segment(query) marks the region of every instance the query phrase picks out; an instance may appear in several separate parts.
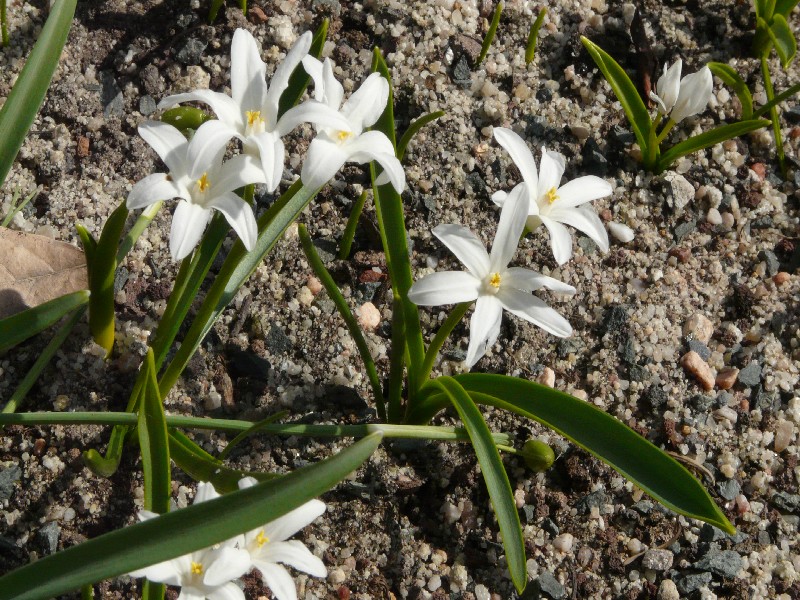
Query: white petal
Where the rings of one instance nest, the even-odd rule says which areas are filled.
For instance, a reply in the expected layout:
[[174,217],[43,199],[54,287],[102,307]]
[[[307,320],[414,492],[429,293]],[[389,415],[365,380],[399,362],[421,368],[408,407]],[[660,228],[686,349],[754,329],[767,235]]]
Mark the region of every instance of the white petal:
[[344,94],[344,90],[341,84],[335,77],[333,71],[333,62],[327,57],[323,63],[322,80],[324,88],[324,102],[329,106],[338,110],[341,106]]
[[508,152],[532,194],[536,193],[538,186],[538,175],[536,165],[531,151],[522,138],[510,129],[499,127],[493,128],[493,134],[496,141]]
[[527,220],[529,204],[526,187],[518,185],[512,191],[507,198],[502,208],[495,238],[493,242],[490,258],[490,272],[498,272],[504,270],[516,251]]
[[208,586],[219,586],[243,575],[249,570],[251,565],[250,554],[246,550],[228,547],[224,547],[206,554],[211,563],[206,565],[206,569],[203,575],[203,583]]
[[274,129],[279,136],[285,136],[301,123],[309,122],[321,127],[329,128],[344,131],[351,131],[352,127],[350,121],[336,110],[316,100],[310,100],[288,110],[279,120]]
[[656,92],[658,95],[659,102],[663,107],[663,111],[665,114],[672,110],[678,98],[681,85],[680,78],[682,67],[682,61],[679,57],[671,67],[667,68],[665,63],[663,73],[656,83]]
[[234,582],[230,582],[206,593],[205,597],[209,600],[246,600],[243,592]]
[[280,183],[285,157],[285,147],[281,139],[275,134],[271,132],[266,132],[256,136],[249,137],[249,140],[258,150],[265,182],[267,188],[270,193],[274,191]]
[[559,337],[566,337],[572,334],[572,328],[568,321],[539,298],[531,294],[514,289],[501,287],[496,297],[504,308],[513,314],[530,322],[550,333]]
[[565,169],[565,157],[558,152],[548,151],[543,145],[542,150],[542,157],[540,163],[540,172],[539,181],[537,189],[537,200],[539,201],[552,189],[558,189]]
[[247,476],[239,480],[238,485],[239,489],[245,489],[254,486],[259,482],[255,478],[251,476]]
[[386,108],[389,94],[389,82],[378,73],[372,73],[364,82],[349,98],[341,108],[341,113],[346,116],[353,125],[356,132],[360,133],[363,128],[374,124]]
[[211,181],[211,188],[208,192],[212,195],[216,195],[232,191],[249,184],[261,183],[265,183],[266,179],[260,161],[249,155],[238,155],[225,162],[217,173],[214,180]]
[[686,76],[681,80],[680,91],[678,99],[672,112],[670,118],[677,123],[686,118],[697,114],[705,109],[711,97],[713,90],[713,78],[710,70],[707,66],[694,73]]
[[165,173],[156,173],[146,177],[135,184],[129,194],[126,203],[128,209],[133,210],[147,207],[156,202],[173,198],[181,195],[180,189]]
[[575,207],[590,201],[613,194],[613,187],[607,182],[599,177],[590,175],[577,178],[570,181],[557,189],[557,193],[558,199],[553,203],[553,207]]
[[510,286],[526,292],[532,292],[542,288],[546,288],[561,293],[573,294],[576,292],[575,288],[554,278],[542,274],[532,270],[518,267],[511,267],[502,276],[502,283],[503,287]]
[[539,217],[549,231],[551,239],[551,247],[556,261],[560,266],[567,262],[572,256],[572,238],[565,226],[545,216]]
[[144,577],[153,582],[160,583],[165,583],[171,585],[181,585],[182,579],[182,572],[177,569],[174,561],[171,560],[149,566],[129,573],[129,576],[135,578]]
[[182,587],[179,595],[177,600],[206,600],[207,595],[204,589],[200,589],[196,587]]
[[460,271],[444,271],[430,274],[415,282],[409,290],[408,299],[420,306],[435,306],[472,301],[478,297],[481,281],[469,273]]
[[300,541],[294,540],[282,542],[275,542],[271,541],[263,547],[263,551],[259,554],[259,560],[264,560],[270,562],[280,562],[296,569],[317,577],[327,577],[327,570],[323,562],[317,557],[303,544]]
[[399,161],[394,154],[382,153],[376,153],[373,159],[380,164],[383,170],[376,179],[377,185],[383,185],[390,182],[399,195],[405,190],[405,178],[404,171]]
[[432,233],[455,255],[474,277],[481,279],[488,275],[490,266],[490,259],[483,244],[475,234],[465,227],[454,224],[440,224],[433,229]]
[[470,338],[466,357],[464,363],[470,370],[478,360],[485,355],[487,349],[493,345],[499,336],[500,326],[502,318],[502,306],[495,296],[481,295],[477,300],[474,312],[470,320]]
[[256,220],[251,207],[237,195],[231,192],[227,192],[214,198],[209,206],[221,212],[239,237],[248,251],[252,250],[254,246],[258,235]]
[[612,236],[621,242],[626,243],[631,241],[634,239],[635,233],[633,229],[621,223],[615,222],[608,223],[608,228]]
[[261,573],[264,584],[270,589],[277,600],[297,600],[296,586],[291,576],[285,568],[277,564],[259,561],[254,561],[253,566],[257,568]]
[[199,241],[211,216],[211,211],[200,206],[181,200],[176,208],[173,218],[170,234],[170,249],[173,260],[181,260],[191,253]]
[[384,133],[374,130],[372,131],[367,131],[357,136],[352,138],[342,145],[343,149],[352,157],[348,159],[348,162],[366,162],[372,160],[374,155],[381,154],[389,154],[394,156],[394,147],[388,137]]
[[208,90],[197,90],[193,92],[178,94],[169,96],[161,101],[158,106],[159,109],[168,108],[180,103],[187,102],[201,102],[207,104],[216,115],[218,119],[237,131],[240,135],[244,134],[245,129],[243,113],[240,106],[231,98],[225,94]]
[[661,98],[654,92],[650,91],[649,95],[650,99],[658,104],[658,111],[665,115],[668,111],[665,104]]
[[338,144],[318,136],[310,143],[301,171],[301,179],[304,185],[312,190],[320,188],[333,178],[341,167],[346,161],[348,157]]
[[507,198],[508,193],[504,191],[497,191],[492,194],[491,199],[496,205],[502,207]]
[[230,127],[218,120],[211,120],[201,125],[195,133],[188,147],[187,158],[189,178],[193,180],[201,178],[204,173],[208,173],[212,183],[221,164],[228,143],[235,133]]
[[189,141],[174,127],[160,121],[147,121],[138,127],[139,134],[153,149],[167,166],[172,174],[177,178],[187,173],[186,156]]
[[295,69],[302,61],[303,57],[307,55],[312,43],[312,33],[308,31],[299,37],[287,54],[283,61],[276,69],[270,82],[268,91],[266,95],[265,108],[267,114],[268,122],[273,123],[277,122],[280,97],[288,86],[288,82],[291,75]]
[[266,66],[260,57],[261,53],[258,43],[247,30],[239,28],[235,31],[231,46],[231,86],[232,98],[240,108],[240,114],[249,111],[261,111],[267,91],[266,78]]
[[201,503],[210,500],[215,499],[221,496],[210,482],[200,482],[198,484],[196,493],[193,502],[193,504]]
[[269,538],[270,542],[281,542],[287,539],[308,525],[325,512],[326,506],[322,501],[314,499],[309,501],[295,509],[267,524],[263,528],[265,535]]
[[[324,102],[325,90],[325,86],[323,78],[323,63],[315,57],[307,54],[301,61],[304,69],[314,84],[314,99],[320,102]],[[333,107],[338,109],[338,106]]]
[[607,252],[609,247],[609,242],[606,230],[598,215],[593,211],[591,207],[579,207],[575,208],[559,208],[552,210],[548,216],[550,220],[554,220],[564,224],[569,225],[582,232],[593,240],[603,252]]

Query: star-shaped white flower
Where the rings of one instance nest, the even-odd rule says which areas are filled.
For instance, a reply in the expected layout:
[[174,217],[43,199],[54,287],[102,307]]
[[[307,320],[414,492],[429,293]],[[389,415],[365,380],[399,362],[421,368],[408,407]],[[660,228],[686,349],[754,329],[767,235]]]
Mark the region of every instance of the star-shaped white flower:
[[265,182],[261,167],[252,157],[244,155],[237,156],[223,163],[223,158],[229,137],[225,126],[219,121],[209,121],[203,124],[189,142],[176,128],[162,122],[148,121],[139,126],[139,134],[157,153],[169,169],[169,173],[151,174],[135,184],[127,198],[127,207],[131,210],[144,208],[156,202],[177,197],[181,198],[173,216],[170,237],[170,250],[174,260],[179,260],[190,254],[201,238],[214,209],[222,213],[248,250],[252,249],[257,237],[257,224],[251,207],[232,191],[245,185]]
[[310,145],[302,168],[301,177],[304,184],[311,188],[320,187],[330,180],[346,162],[366,163],[372,161],[378,162],[384,170],[380,177],[381,181],[390,181],[399,194],[403,191],[405,184],[404,172],[395,154],[393,145],[386,135],[378,131],[363,131],[373,125],[384,111],[389,97],[389,83],[379,73],[372,73],[342,106],[343,88],[333,75],[333,64],[327,57],[323,63],[309,55],[302,60],[305,69],[314,81],[314,98],[337,112],[347,121],[348,125],[345,129],[334,123],[316,125],[318,133]]
[[[559,153],[548,151],[543,146],[540,169],[538,173],[532,153],[520,136],[508,128],[495,127],[494,136],[498,143],[508,152],[523,178],[523,182],[516,186],[525,188],[529,204],[528,211],[527,228],[531,231],[543,223],[550,233],[552,253],[560,266],[572,257],[572,239],[565,225],[570,225],[590,237],[604,253],[609,249],[608,235],[597,213],[585,203],[610,195],[614,190],[609,183],[597,176],[584,176],[560,185],[565,168],[565,157]],[[492,201],[501,206],[508,195],[500,191],[493,194]]]
[[348,123],[337,112],[316,101],[310,101],[291,108],[278,118],[280,97],[288,86],[290,76],[310,49],[313,35],[307,31],[296,41],[274,73],[269,86],[266,81],[266,65],[261,59],[259,45],[250,33],[243,29],[237,29],[234,34],[231,49],[231,96],[209,90],[200,90],[170,96],[161,101],[158,108],[166,108],[182,102],[195,101],[209,105],[221,122],[227,127],[229,137],[236,137],[243,142],[245,152],[260,158],[268,190],[272,193],[279,185],[284,166],[285,148],[281,138],[303,122],[330,124],[346,130]]
[[[244,593],[232,580],[239,578],[251,568],[250,555],[244,550],[236,547],[236,540],[230,540],[220,544],[132,572],[130,577],[144,577],[151,581],[181,587],[179,600],[244,600]],[[219,497],[211,483],[200,483],[193,503],[198,503]],[[159,516],[149,511],[139,511],[139,520],[144,521]]]
[[438,225],[432,232],[447,246],[466,267],[467,271],[449,271],[433,273],[414,283],[408,293],[408,299],[421,306],[434,306],[459,303],[477,300],[470,322],[470,338],[465,364],[470,369],[498,339],[503,309],[540,327],[558,337],[567,337],[573,332],[569,322],[531,293],[544,287],[558,292],[574,294],[574,288],[558,280],[524,268],[507,266],[515,251],[525,224],[528,208],[525,188],[517,185],[508,196],[502,209],[495,239],[489,255],[477,236],[463,226],[452,224]]
[[694,73],[684,76],[681,80],[682,61],[679,57],[671,67],[664,66],[663,73],[656,83],[656,90],[650,92],[650,98],[658,104],[659,114],[668,115],[673,122],[677,123],[704,110],[712,96],[713,79],[710,69],[706,66]]
[[[326,507],[324,503],[318,500],[312,500],[277,519],[245,534],[239,542],[242,548],[248,552],[252,566],[260,571],[264,583],[278,600],[297,600],[295,583],[287,570],[278,563],[282,563],[317,577],[327,577],[327,569],[319,558],[315,556],[298,540],[287,539],[308,525],[324,513]],[[249,477],[239,481],[239,488],[245,488],[254,485],[257,480]]]

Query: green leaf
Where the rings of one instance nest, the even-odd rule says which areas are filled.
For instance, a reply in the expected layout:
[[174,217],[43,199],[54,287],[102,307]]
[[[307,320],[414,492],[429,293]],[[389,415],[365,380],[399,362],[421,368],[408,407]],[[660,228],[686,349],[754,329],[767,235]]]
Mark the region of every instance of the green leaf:
[[274,414],[254,424],[247,429],[237,434],[225,447],[219,455],[218,460],[223,461],[238,444],[247,438],[263,430],[266,426],[286,417],[290,412],[285,410]]
[[176,128],[186,136],[190,131],[195,131],[204,123],[214,118],[212,115],[199,108],[187,106],[179,106],[167,110],[161,115],[160,120]]
[[[294,70],[288,81],[287,87],[281,95],[279,102],[279,118],[287,111],[298,103],[301,99],[310,81],[310,77],[300,63]],[[316,58],[320,57],[326,40],[329,25],[329,21],[326,17],[314,34],[308,54]]]
[[551,388],[520,379],[500,375],[466,374],[454,377],[478,403],[487,404],[531,418],[563,435],[610,466],[661,503],[678,513],[710,523],[729,533],[735,533],[735,529],[699,482],[682,465],[619,421],[591,404]]
[[326,460],[298,470],[274,481],[262,482],[254,486],[100,536],[57,553],[42,558],[0,578],[0,600],[41,600],[70,592],[85,584],[114,577],[205,548],[261,526],[279,517],[330,489],[369,458],[382,439],[381,434],[373,434]]
[[707,65],[713,74],[722,80],[727,85],[733,89],[740,101],[742,108],[742,119],[747,120],[751,119],[753,114],[753,105],[752,96],[744,80],[734,68],[727,64],[716,62],[709,62]]
[[777,107],[777,105],[800,92],[800,83],[798,83],[777,95],[771,100],[754,111],[753,118],[758,118]]
[[672,147],[661,155],[658,165],[657,172],[663,171],[679,158],[686,155],[732,138],[738,137],[754,130],[770,125],[770,121],[755,119],[723,125],[688,139]]
[[69,312],[81,306],[88,304],[90,296],[89,290],[81,290],[54,299],[1,320],[0,321],[0,352],[9,349],[52,325]]
[[353,205],[340,241],[338,257],[341,261],[349,258],[350,252],[360,217],[363,211],[367,196],[367,191],[365,188]]
[[488,53],[488,51],[495,36],[500,20],[504,5],[502,0],[498,2],[496,7],[488,30],[482,44],[481,50],[476,62],[476,66],[480,65],[483,61]]
[[75,225],[85,254],[87,267],[87,273],[91,273],[92,264],[94,259],[97,245],[97,242],[90,232],[86,228],[79,224]]
[[77,0],[60,0],[53,4],[50,14],[24,66],[0,111],[0,186],[4,182],[8,173],[45,97],[48,88],[67,38],[75,10]]
[[527,576],[525,547],[519,518],[512,490],[501,458],[490,431],[477,407],[465,390],[453,377],[439,377],[431,382],[443,390],[455,408],[469,436],[483,475],[502,536],[509,572],[517,590],[521,594],[525,587]]
[[525,59],[526,65],[533,61],[537,44],[539,32],[547,12],[547,8],[542,8],[536,18],[530,29],[525,50]]
[[629,77],[617,62],[598,46],[585,37],[581,36],[581,41],[606,79],[622,105],[642,152],[646,155],[648,148],[649,134],[652,127],[652,122],[645,106],[635,86]]
[[161,514],[168,512],[171,493],[171,477],[168,435],[162,400],[159,394],[153,350],[149,347],[143,367],[147,372],[143,395],[139,407],[138,424],[137,428],[142,459],[144,483],[144,509]]
[[779,14],[784,17],[788,19],[788,17],[791,12],[798,3],[798,0],[777,0],[775,3],[774,14]]
[[89,283],[91,294],[89,302],[89,325],[95,342],[106,350],[106,359],[110,356],[113,349],[115,331],[114,281],[117,263],[116,258],[121,235],[128,213],[127,206],[123,203],[112,213],[105,223],[99,240],[93,253],[94,259],[89,270]]
[[402,161],[406,150],[409,143],[422,127],[445,115],[444,111],[437,111],[435,112],[426,114],[420,117],[410,124],[408,128],[403,135],[397,145],[396,152],[397,159]]
[[[754,7],[757,18],[761,18],[764,19],[768,9],[767,8],[769,0],[754,0]],[[774,7],[774,0],[772,3]]]
[[139,216],[120,243],[117,253],[117,264],[121,263],[143,232],[152,221],[162,206],[163,202],[159,201],[146,208]]
[[784,70],[786,69],[793,60],[797,51],[797,42],[784,16],[780,14],[775,14],[769,29],[769,36],[777,52]]

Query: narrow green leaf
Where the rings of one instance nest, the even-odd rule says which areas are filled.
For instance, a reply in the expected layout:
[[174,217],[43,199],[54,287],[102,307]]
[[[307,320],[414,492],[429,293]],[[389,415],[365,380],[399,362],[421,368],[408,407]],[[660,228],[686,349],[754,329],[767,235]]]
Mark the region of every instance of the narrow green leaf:
[[81,306],[88,304],[90,295],[89,290],[81,290],[57,298],[11,316],[0,320],[0,352],[9,349],[52,325],[69,312]]
[[[281,95],[279,102],[279,108],[278,115],[281,116],[300,101],[310,81],[310,77],[300,63],[295,69],[289,79],[287,87]],[[326,40],[329,25],[329,21],[326,17],[315,32],[312,41],[309,51],[309,55],[318,58],[320,57]]]
[[6,0],[0,0],[0,42],[2,45],[2,47],[7,47],[9,43],[9,40],[7,24],[7,9]]
[[346,260],[349,256],[359,220],[365,204],[368,190],[364,189],[354,204],[347,221],[345,229],[340,242],[340,247],[338,257],[341,260]]
[[232,469],[225,466],[218,460],[203,450],[189,438],[177,430],[172,430],[169,434],[169,447],[172,460],[185,472],[197,481],[210,481],[219,492],[230,492],[238,489],[238,481],[245,477],[252,477],[260,481],[266,481],[278,478],[277,474]]
[[302,248],[312,269],[324,287],[337,309],[354,341],[365,368],[375,401],[380,421],[385,421],[387,416],[383,394],[374,361],[360,327],[341,291],[324,265],[318,254],[304,225],[298,223],[298,232]]
[[162,206],[163,202],[159,201],[146,208],[139,216],[120,243],[117,254],[117,264],[121,263],[143,232],[152,221]]
[[772,47],[772,42],[770,38],[770,27],[766,20],[761,17],[757,17],[756,22],[756,28],[752,47],[754,55],[758,58],[760,58],[768,56]]
[[525,50],[525,59],[526,65],[533,61],[537,44],[539,32],[547,12],[547,8],[542,8],[536,18],[530,29]]
[[19,201],[21,191],[19,188],[15,189],[13,193],[9,211],[0,223],[0,227],[7,227],[11,222],[17,213],[18,213],[38,195],[40,188],[38,187],[20,202]]
[[90,232],[86,228],[79,224],[75,225],[77,231],[86,257],[87,269],[87,273],[91,273],[91,269],[96,252],[97,242]]
[[63,551],[45,557],[0,578],[0,600],[41,600],[70,592],[87,583],[104,580],[204,548],[256,528],[279,517],[330,489],[369,458],[382,440],[380,433],[371,435],[326,460],[298,470],[275,481],[262,482],[254,486],[97,537]]
[[798,83],[777,95],[771,100],[754,111],[753,118],[759,118],[768,112],[777,107],[777,105],[800,92],[800,83]]
[[729,533],[735,533],[735,529],[699,482],[680,464],[654,445],[614,418],[591,404],[551,388],[517,378],[485,374],[467,374],[454,377],[477,402],[508,410],[533,419],[566,437],[610,466],[661,503],[678,513],[710,523]]
[[463,424],[468,433],[482,472],[502,535],[509,572],[517,590],[521,594],[525,587],[527,578],[525,547],[519,518],[512,490],[501,458],[490,431],[477,407],[465,390],[456,380],[450,377],[441,377],[432,381],[443,390],[458,413]]
[[720,126],[688,139],[672,147],[661,155],[658,165],[658,172],[662,171],[667,168],[677,159],[691,153],[714,145],[723,141],[737,137],[769,125],[769,121],[757,119],[737,122]]
[[409,143],[422,127],[445,115],[444,111],[431,112],[420,117],[410,124],[408,128],[403,135],[397,145],[396,152],[397,158],[402,161],[406,150]]
[[779,14],[788,20],[788,17],[791,12],[798,3],[798,0],[777,0],[775,4],[774,11],[775,14]]
[[502,0],[498,2],[496,7],[488,30],[482,44],[481,50],[476,62],[476,66],[480,65],[483,61],[488,53],[489,49],[494,38],[499,24],[504,5]]
[[617,62],[598,46],[585,37],[581,36],[581,41],[601,71],[619,100],[624,110],[643,153],[647,153],[649,133],[652,126],[652,122],[645,106],[635,86],[629,77]]
[[208,20],[209,18],[209,23],[213,23],[216,19],[220,8],[221,8],[224,3],[224,0],[212,0],[210,5]]
[[142,600],[164,600],[166,588],[165,584],[156,583],[146,579],[142,582]]
[[221,461],[225,460],[230,453],[239,443],[258,432],[263,430],[266,426],[272,424],[288,415],[289,411],[284,410],[274,414],[254,424],[249,428],[237,434],[225,447],[219,455],[218,460]]
[[753,112],[753,105],[752,96],[748,88],[746,83],[735,69],[728,64],[716,62],[709,62],[707,65],[713,74],[720,78],[724,83],[733,89],[740,101],[742,108],[742,120],[748,120],[752,118]]
[[755,11],[757,17],[763,19],[767,9],[767,0],[753,0],[754,7]]
[[152,349],[148,348],[145,364],[141,367],[146,369],[147,373],[143,396],[139,407],[138,428],[139,443],[142,459],[144,482],[144,509],[161,514],[168,512],[171,493],[171,477],[168,434],[163,405],[158,388],[155,363]]
[[797,42],[784,16],[780,14],[775,14],[769,29],[769,35],[779,57],[783,68],[786,69],[793,60],[797,51]]
[[110,356],[113,349],[115,330],[114,281],[117,264],[116,260],[117,250],[128,213],[127,207],[123,203],[110,215],[105,224],[94,252],[94,259],[89,270],[91,296],[89,303],[89,324],[95,342],[106,350],[106,359]]
[[0,111],[0,186],[4,182],[8,173],[44,99],[68,35],[75,9],[77,0],[60,0],[53,4],[50,14],[24,66]]

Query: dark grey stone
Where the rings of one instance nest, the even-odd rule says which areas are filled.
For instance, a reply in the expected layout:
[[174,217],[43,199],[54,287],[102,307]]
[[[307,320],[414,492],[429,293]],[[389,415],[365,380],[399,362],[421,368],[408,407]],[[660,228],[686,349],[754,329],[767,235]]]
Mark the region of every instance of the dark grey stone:
[[486,190],[486,185],[484,181],[479,172],[473,171],[466,176],[466,180],[467,184],[471,187],[474,194],[477,195],[481,195],[485,194]]
[[183,64],[188,65],[198,65],[207,46],[207,42],[205,41],[194,38],[190,38],[181,46],[176,54],[176,59]]
[[610,139],[620,145],[630,145],[636,141],[635,135],[629,130],[617,125],[611,128]]
[[279,354],[287,352],[292,349],[292,342],[280,326],[273,324],[270,328],[265,339],[265,344],[268,350],[273,353]]
[[600,149],[596,141],[592,138],[588,138],[582,149],[583,167],[583,171],[588,174],[604,177],[608,172],[609,167],[608,162],[604,154]]
[[525,137],[532,138],[539,138],[543,137],[546,131],[546,127],[547,123],[544,117],[528,115],[524,117],[526,125],[525,130]]
[[594,507],[599,508],[606,503],[607,499],[605,492],[602,490],[597,490],[581,498],[574,504],[578,514],[588,514]]
[[711,583],[712,579],[711,573],[705,572],[703,573],[688,574],[676,579],[676,586],[682,596],[686,596]]
[[646,381],[649,377],[649,372],[645,367],[638,365],[631,365],[629,368],[629,376],[630,380],[638,382],[642,382]]
[[460,362],[465,360],[466,356],[466,350],[461,348],[452,348],[452,349],[444,351],[444,356],[449,360],[456,361]]
[[52,554],[56,552],[58,548],[58,541],[61,531],[59,526],[55,521],[51,521],[42,526],[37,532],[36,537],[42,549],[44,554]]
[[536,97],[539,102],[543,103],[547,103],[551,101],[553,97],[553,92],[547,87],[543,85],[536,91]]
[[696,352],[705,362],[709,359],[711,355],[711,351],[709,349],[704,343],[697,340],[689,340],[687,345],[689,350]]
[[352,388],[342,385],[335,385],[326,389],[324,394],[326,401],[341,407],[357,410],[363,410],[369,407],[366,401]]
[[227,368],[230,375],[235,378],[246,377],[267,382],[271,366],[269,361],[248,350],[243,350],[233,347],[228,347],[225,352],[227,357]]
[[769,533],[764,530],[759,530],[757,537],[758,543],[762,546],[767,546],[772,544],[772,540]]
[[123,289],[129,278],[129,270],[124,266],[119,266],[116,271],[114,278],[114,282],[113,287],[115,294]]
[[755,387],[761,383],[761,365],[756,361],[751,361],[748,365],[739,372],[738,378],[738,382],[747,387]]
[[13,465],[1,471],[0,472],[0,502],[2,502],[10,499],[14,489],[14,484],[20,480],[21,476],[21,470],[18,464],[13,464]]
[[583,251],[585,255],[589,256],[594,254],[597,250],[597,246],[595,242],[589,238],[585,236],[579,236],[577,241],[578,245]]
[[537,579],[541,592],[556,600],[566,597],[566,592],[564,586],[560,584],[553,574],[548,571],[544,571]]
[[112,72],[108,71],[101,71],[99,75],[100,82],[102,86],[101,95],[101,102],[104,108],[104,115],[106,118],[113,117],[119,117],[124,115],[124,100],[122,91],[119,87]]
[[467,56],[462,54],[455,62],[453,68],[453,78],[454,82],[463,85],[469,85],[471,82],[471,72]]
[[786,513],[796,513],[800,512],[800,495],[796,494],[791,494],[787,492],[779,491],[774,494],[770,500],[771,504],[780,511]]
[[628,309],[627,305],[616,305],[607,309],[601,326],[601,334],[604,335],[608,333],[617,334],[627,329],[629,320]]
[[788,110],[783,112],[783,116],[787,122],[792,123],[800,123],[800,105],[794,105]]
[[754,219],[749,222],[751,229],[768,229],[774,227],[774,222],[771,216],[767,215],[763,215]]
[[676,242],[679,242],[685,237],[691,233],[696,230],[696,221],[687,221],[676,226],[673,232],[674,237]]
[[140,97],[139,104],[139,112],[144,116],[149,116],[157,110],[157,105],[153,97],[148,95]]
[[717,488],[721,496],[727,500],[733,500],[741,493],[741,486],[736,480],[730,479],[718,483]]
[[526,504],[522,508],[523,513],[524,517],[524,522],[531,525],[535,523],[536,517],[536,511],[534,506]]
[[725,391],[720,391],[716,398],[715,404],[719,407],[725,407],[731,405],[731,401],[734,397],[732,393]]
[[642,395],[642,400],[648,403],[652,409],[659,409],[666,404],[668,397],[667,393],[662,389],[660,385],[652,385],[645,390],[645,391]]
[[647,500],[641,500],[632,505],[632,508],[641,514],[646,515],[653,511],[654,505],[651,501]]
[[780,271],[780,262],[775,253],[769,250],[763,250],[758,255],[759,259],[765,261],[768,275],[773,276]]
[[717,542],[726,539],[728,536],[720,529],[709,524],[704,524],[701,528],[699,538],[702,542]]
[[627,337],[623,343],[620,354],[621,359],[625,362],[629,364],[634,364],[636,360],[637,356],[634,341],[632,337]]
[[713,398],[709,396],[705,395],[698,394],[693,396],[690,400],[690,404],[699,412],[707,412],[711,407],[713,403]]
[[664,572],[671,568],[675,557],[671,551],[664,549],[648,549],[642,557],[642,567],[645,569],[650,569],[659,572]]
[[373,301],[376,293],[382,284],[379,280],[375,282],[363,282],[358,285],[357,290],[360,296],[360,301],[361,303]]
[[552,519],[548,518],[544,518],[541,523],[540,527],[553,538],[560,534],[560,529],[557,525]]
[[741,568],[743,562],[741,557],[737,552],[730,550],[723,551],[712,549],[696,563],[695,568],[713,573],[726,578],[734,578]]
[[577,338],[572,337],[570,338],[566,338],[559,341],[556,348],[558,357],[562,359],[567,358],[570,354],[579,352],[583,347],[583,343]]
[[336,240],[329,238],[319,238],[312,241],[312,243],[323,263],[328,264],[337,259],[338,246]]
[[754,389],[754,394],[755,400],[753,404],[760,410],[770,412],[780,411],[781,405],[780,395],[775,392],[768,392],[759,384]]

